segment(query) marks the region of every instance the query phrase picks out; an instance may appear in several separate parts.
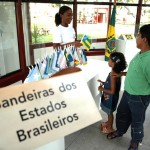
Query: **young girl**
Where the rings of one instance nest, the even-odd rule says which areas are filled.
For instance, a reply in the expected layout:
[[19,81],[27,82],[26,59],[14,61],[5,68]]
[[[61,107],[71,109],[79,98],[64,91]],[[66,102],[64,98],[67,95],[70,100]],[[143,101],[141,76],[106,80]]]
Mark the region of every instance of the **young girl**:
[[126,62],[125,58],[123,54],[119,52],[115,52],[110,55],[108,62],[109,67],[113,68],[112,69],[110,73],[109,73],[107,78],[105,82],[98,80],[99,83],[100,81],[100,86],[98,88],[99,91],[103,91],[102,97],[101,100],[101,107],[103,111],[107,113],[108,117],[108,121],[107,122],[103,122],[100,126],[100,128],[102,132],[107,134],[113,131],[113,120],[114,118],[113,113],[116,109],[119,97],[119,93],[121,84],[121,79],[122,78],[118,77],[111,76],[111,73],[115,73],[118,74],[125,70],[127,65]]

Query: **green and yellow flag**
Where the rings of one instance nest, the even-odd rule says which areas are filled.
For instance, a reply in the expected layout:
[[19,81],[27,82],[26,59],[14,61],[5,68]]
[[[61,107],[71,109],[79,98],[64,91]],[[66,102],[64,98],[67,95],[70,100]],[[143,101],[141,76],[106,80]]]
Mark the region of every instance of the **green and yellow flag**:
[[89,51],[92,43],[91,42],[91,41],[88,37],[87,35],[84,35],[81,40],[81,42],[86,50]]
[[105,61],[109,61],[108,60],[109,57],[112,52],[116,51],[116,43],[115,45],[116,40],[115,27],[116,13],[116,0],[114,0],[114,5],[110,21],[107,35],[106,47],[105,54]]

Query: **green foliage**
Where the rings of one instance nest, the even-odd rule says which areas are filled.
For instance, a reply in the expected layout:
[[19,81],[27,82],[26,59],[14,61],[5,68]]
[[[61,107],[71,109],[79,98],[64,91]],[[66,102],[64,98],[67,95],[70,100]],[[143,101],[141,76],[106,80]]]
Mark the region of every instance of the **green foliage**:
[[52,35],[50,34],[46,34],[40,33],[40,30],[37,25],[34,24],[33,26],[32,37],[32,44],[42,43],[51,42],[52,42]]
[[[89,39],[93,39],[104,38],[105,36],[106,35],[101,35],[98,33],[94,35],[86,34],[89,38]],[[77,40],[81,40],[84,34],[80,33],[82,34],[78,34],[77,36]]]
[[82,38],[84,34],[78,34],[77,37],[78,40],[82,40],[80,39]]
[[32,42],[33,44],[38,43],[38,39],[40,38],[40,35],[38,26],[35,24],[33,25],[32,38]]

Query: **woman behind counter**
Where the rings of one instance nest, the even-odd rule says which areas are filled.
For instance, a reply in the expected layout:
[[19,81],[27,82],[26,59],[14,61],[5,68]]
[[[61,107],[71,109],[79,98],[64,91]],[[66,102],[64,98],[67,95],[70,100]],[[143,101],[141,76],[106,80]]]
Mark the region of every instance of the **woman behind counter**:
[[80,42],[76,41],[75,42],[76,35],[75,37],[75,32],[74,28],[69,26],[70,22],[71,24],[72,18],[72,9],[70,7],[66,6],[62,6],[62,8],[61,6],[58,13],[56,13],[55,17],[55,21],[56,27],[53,33],[53,47],[56,48],[57,48],[63,45],[71,45],[77,47],[79,47],[83,45]]

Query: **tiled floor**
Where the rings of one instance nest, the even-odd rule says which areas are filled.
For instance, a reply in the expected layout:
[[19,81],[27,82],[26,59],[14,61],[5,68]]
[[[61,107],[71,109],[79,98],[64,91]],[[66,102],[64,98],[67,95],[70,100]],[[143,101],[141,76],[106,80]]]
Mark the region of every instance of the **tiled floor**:
[[[68,150],[127,150],[130,142],[130,128],[128,131],[123,137],[118,138],[111,140],[107,140],[106,135],[101,133],[99,130],[99,122],[96,123],[83,129],[79,131],[69,135],[65,137],[65,149]],[[145,131],[144,129],[145,135],[142,144],[142,146],[139,146],[139,150],[150,150],[150,105],[147,110],[146,118],[145,125],[144,123]],[[107,116],[106,115],[103,111],[100,111],[101,114],[103,119],[102,121],[105,121]],[[114,126],[115,128],[115,125]]]

